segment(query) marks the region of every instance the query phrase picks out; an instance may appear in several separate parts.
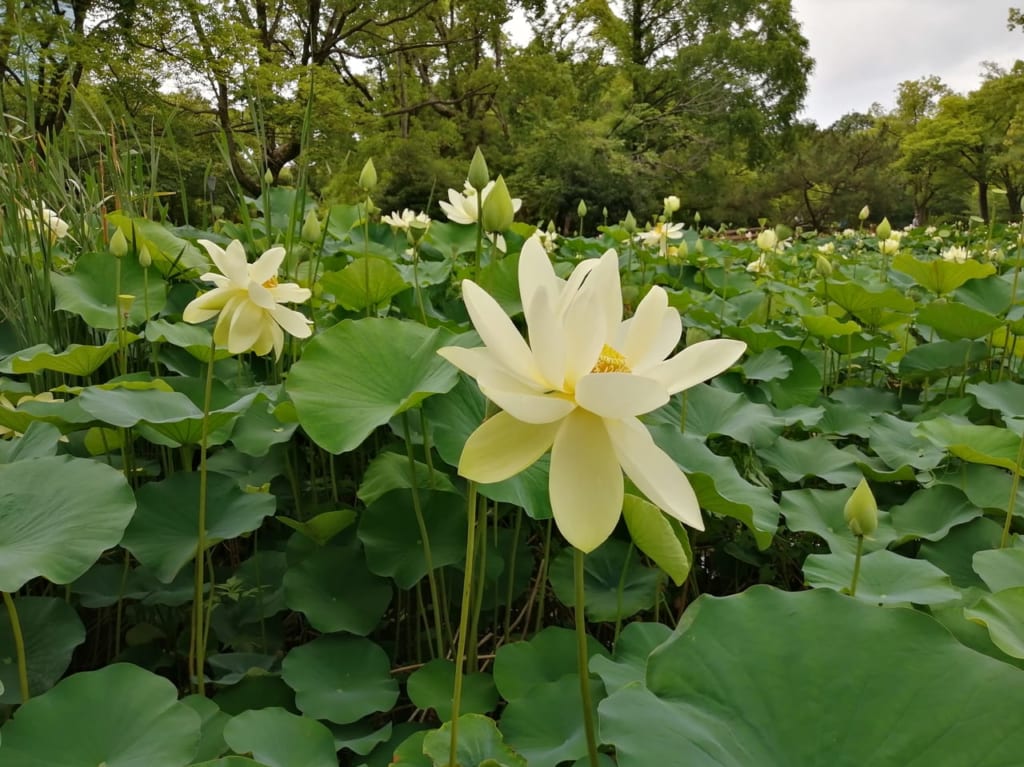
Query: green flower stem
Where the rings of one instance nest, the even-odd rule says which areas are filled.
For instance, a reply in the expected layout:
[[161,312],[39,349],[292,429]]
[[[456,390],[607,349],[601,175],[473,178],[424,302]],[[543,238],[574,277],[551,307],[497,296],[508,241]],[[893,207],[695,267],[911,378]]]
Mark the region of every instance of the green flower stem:
[[190,671],[195,673],[196,691],[201,695],[205,695],[205,676],[204,671],[207,630],[205,626],[204,601],[204,588],[206,549],[206,524],[208,469],[207,465],[209,426],[209,415],[211,407],[213,376],[215,361],[216,343],[211,338],[210,357],[207,367],[204,390],[203,417],[201,427],[197,540],[195,557],[193,614]]
[[10,621],[15,643],[20,691],[23,703],[27,702],[30,697],[27,670],[27,665],[24,641],[20,622],[14,601],[8,592],[3,592],[3,597]]
[[859,577],[864,539],[864,535],[858,535],[857,540],[858,538],[855,562],[849,591],[851,596],[855,596]]
[[482,609],[486,576],[486,555],[487,505],[486,500],[478,502],[477,535],[477,543],[479,554],[478,571],[481,575],[476,584],[476,592],[474,596],[469,635],[474,639],[467,649],[467,669],[477,669],[478,651],[477,639],[479,635],[479,620]]
[[483,247],[483,231],[482,215],[483,201],[479,190],[476,190],[477,202],[477,225],[475,255],[476,262],[473,277],[474,281],[479,281],[479,273],[481,268],[481,264]]
[[523,507],[516,507],[511,551],[508,561],[508,583],[506,591],[506,605],[503,632],[503,643],[511,642],[512,609],[516,558],[523,517]]
[[587,638],[585,617],[584,552],[574,548],[575,615],[578,668],[582,708],[590,767],[599,767],[598,756],[590,690]]
[[1000,544],[1000,549],[1005,548],[1009,541],[1009,535],[1013,517],[1018,491],[1021,471],[1024,466],[1024,435],[1022,435],[1013,473],[1010,496],[1008,500],[1006,517],[1003,528]]
[[458,721],[460,713],[464,672],[464,661],[469,623],[469,615],[472,597],[473,574],[475,558],[477,490],[476,482],[469,481],[468,485],[467,500],[467,537],[464,576],[461,603],[461,611],[455,660],[455,674],[452,704],[451,735],[449,758],[449,767],[459,767],[456,760],[458,740]]
[[439,657],[444,646],[440,608],[441,602],[438,589],[428,531],[425,522],[416,471],[416,465],[410,433],[410,423],[407,410],[402,415],[403,428],[406,435],[406,448],[410,474],[413,507],[422,543],[433,609],[432,610],[436,645]]
[[[540,568],[537,576],[538,582],[537,595],[538,593],[536,631],[540,632],[544,627],[546,586],[548,566],[550,559],[553,519],[549,518],[546,525],[544,544]],[[528,620],[524,626],[524,640],[528,629]]]

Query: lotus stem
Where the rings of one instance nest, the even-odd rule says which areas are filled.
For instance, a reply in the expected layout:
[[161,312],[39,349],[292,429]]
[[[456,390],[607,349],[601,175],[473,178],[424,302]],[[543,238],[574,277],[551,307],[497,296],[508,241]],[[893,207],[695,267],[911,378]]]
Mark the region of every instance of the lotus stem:
[[849,591],[851,596],[855,596],[859,577],[864,539],[864,535],[857,535],[857,546],[855,562]]
[[1007,513],[1002,532],[1000,543],[1000,549],[1005,548],[1009,541],[1009,535],[1016,503],[1020,479],[1021,472],[1024,467],[1024,435],[1021,435],[1021,439],[1015,464],[1011,486],[1011,490],[1007,506]]
[[455,659],[455,674],[452,705],[451,736],[449,758],[449,767],[458,767],[456,759],[458,740],[458,722],[460,711],[464,673],[463,662],[465,655],[472,595],[473,576],[475,557],[477,487],[475,482],[470,481],[468,485],[467,514],[467,537],[460,619]]
[[24,641],[20,622],[14,601],[8,592],[3,592],[3,598],[8,612],[15,643],[20,692],[23,704],[30,699],[27,669],[27,664]]
[[599,765],[589,680],[588,653],[585,614],[584,553],[578,549],[574,549],[575,615],[575,621],[577,641],[577,655],[582,709],[590,767],[595,767]]

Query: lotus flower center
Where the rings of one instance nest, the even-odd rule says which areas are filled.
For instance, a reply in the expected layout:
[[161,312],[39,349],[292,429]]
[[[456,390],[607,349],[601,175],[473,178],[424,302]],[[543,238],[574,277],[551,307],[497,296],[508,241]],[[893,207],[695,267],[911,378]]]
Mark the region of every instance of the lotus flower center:
[[626,358],[616,350],[606,344],[603,347],[596,363],[590,373],[631,372],[626,362]]
[[273,289],[279,286],[278,279],[276,276],[272,276],[271,278],[266,281],[262,283],[262,286],[268,289]]

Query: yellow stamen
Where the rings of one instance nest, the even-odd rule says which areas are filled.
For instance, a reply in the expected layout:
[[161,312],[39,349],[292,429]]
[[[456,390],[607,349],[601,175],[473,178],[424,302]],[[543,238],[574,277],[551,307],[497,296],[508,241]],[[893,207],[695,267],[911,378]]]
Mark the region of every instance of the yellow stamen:
[[270,289],[277,287],[279,283],[277,278],[278,277],[274,276],[262,283],[263,287]]
[[631,372],[624,356],[611,347],[605,344],[602,349],[598,359],[590,373],[626,372]]

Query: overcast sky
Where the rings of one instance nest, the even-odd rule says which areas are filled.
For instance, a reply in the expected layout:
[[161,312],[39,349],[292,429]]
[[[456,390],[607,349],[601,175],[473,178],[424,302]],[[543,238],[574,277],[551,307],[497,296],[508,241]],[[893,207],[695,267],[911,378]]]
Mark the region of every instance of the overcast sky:
[[816,62],[803,115],[825,128],[848,111],[866,111],[874,101],[889,109],[895,105],[895,91],[899,82],[937,74],[952,90],[965,93],[979,86],[982,61],[993,61],[1009,68],[1017,58],[1024,58],[1024,31],[1008,32],[1006,25],[1008,7],[1024,5],[1023,0],[827,0],[792,0],[795,13],[810,44],[810,53]]

